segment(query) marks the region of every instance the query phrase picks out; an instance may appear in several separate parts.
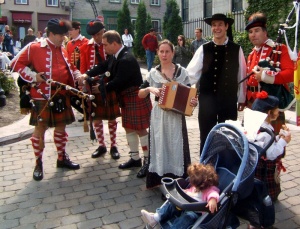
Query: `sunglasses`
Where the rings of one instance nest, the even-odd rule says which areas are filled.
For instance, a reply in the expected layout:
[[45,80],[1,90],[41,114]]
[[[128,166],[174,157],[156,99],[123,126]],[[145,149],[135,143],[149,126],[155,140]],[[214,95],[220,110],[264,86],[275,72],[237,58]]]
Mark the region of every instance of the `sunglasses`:
[[182,39],[178,39],[178,41],[182,41]]

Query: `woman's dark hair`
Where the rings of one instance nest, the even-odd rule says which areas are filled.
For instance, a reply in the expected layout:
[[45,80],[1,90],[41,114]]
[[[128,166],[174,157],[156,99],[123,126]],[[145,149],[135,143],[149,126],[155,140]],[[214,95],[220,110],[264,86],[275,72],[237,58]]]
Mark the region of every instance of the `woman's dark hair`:
[[181,38],[183,42],[183,46],[185,47],[186,41],[185,36],[183,35],[179,35],[177,36]]

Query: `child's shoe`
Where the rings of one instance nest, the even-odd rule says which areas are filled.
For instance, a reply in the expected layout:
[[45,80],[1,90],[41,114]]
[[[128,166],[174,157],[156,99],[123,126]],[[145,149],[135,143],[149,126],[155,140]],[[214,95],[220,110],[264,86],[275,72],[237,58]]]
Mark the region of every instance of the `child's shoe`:
[[158,223],[154,218],[154,213],[149,212],[145,210],[141,210],[142,217],[145,223],[149,224],[149,227],[150,225],[153,229]]

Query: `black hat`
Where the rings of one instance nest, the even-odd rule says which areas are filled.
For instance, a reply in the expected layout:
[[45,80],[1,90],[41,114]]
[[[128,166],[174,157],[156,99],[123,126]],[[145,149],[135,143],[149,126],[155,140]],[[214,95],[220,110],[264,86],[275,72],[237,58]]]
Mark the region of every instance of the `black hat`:
[[90,35],[94,35],[98,33],[100,31],[105,28],[101,20],[97,19],[89,21],[86,27],[86,32]]
[[229,24],[230,27],[234,22],[234,19],[226,17],[226,15],[218,13],[213,15],[211,15],[213,16],[209,18],[205,18],[204,20],[207,24],[211,25],[212,21],[217,20],[219,20],[224,21],[224,22]]
[[72,28],[76,29],[80,29],[80,25],[82,24],[78,21],[72,21]]
[[270,110],[277,108],[279,105],[279,100],[278,98],[274,96],[268,95],[268,93],[264,91],[262,91],[256,94],[256,98],[252,105],[252,110],[257,111],[264,112],[264,113]]
[[254,27],[261,27],[266,28],[267,19],[265,15],[261,13],[256,13],[251,16],[250,17],[248,23],[245,28],[245,30],[248,30]]
[[61,19],[61,20],[53,18],[49,20],[47,24],[47,30],[55,34],[63,34],[67,33],[71,28],[71,25],[69,21]]

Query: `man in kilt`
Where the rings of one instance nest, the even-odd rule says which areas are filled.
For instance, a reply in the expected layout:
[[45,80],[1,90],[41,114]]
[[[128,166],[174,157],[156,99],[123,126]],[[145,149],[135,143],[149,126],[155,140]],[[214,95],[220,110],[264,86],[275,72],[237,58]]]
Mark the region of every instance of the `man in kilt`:
[[[245,29],[247,30],[250,42],[255,46],[249,55],[247,61],[247,75],[250,76],[247,81],[247,105],[250,109],[255,99],[256,99],[261,87],[261,83],[272,84],[282,84],[288,89],[288,83],[293,82],[294,75],[293,62],[290,58],[287,47],[282,44],[277,44],[270,39],[269,40],[266,26],[267,20],[266,16],[262,13],[254,13],[249,18],[248,24]],[[265,163],[261,160],[257,167],[256,176],[259,178],[265,178],[268,185],[269,192],[273,200],[277,200],[277,196],[281,193],[279,180],[274,181],[274,171],[277,171],[277,178],[281,170],[286,171],[282,164],[281,158],[285,155],[284,151],[281,156],[269,163]],[[275,134],[278,135],[285,122],[285,115],[283,111],[279,111],[277,119],[273,119],[271,122]],[[276,71],[267,68],[259,67],[258,64],[263,61],[267,61],[270,65],[276,69]]]
[[[117,123],[116,118],[121,116],[120,111],[115,91],[111,91],[106,93],[105,99],[101,93],[93,93],[95,96],[95,100],[93,100],[97,107],[91,107],[90,115],[95,114],[91,118],[93,123],[93,127],[99,144],[99,147],[92,154],[92,158],[97,158],[106,153],[107,150],[104,139],[103,120],[108,120],[108,126],[110,137],[111,145],[110,150],[110,154],[113,159],[119,159],[120,157],[116,144],[116,137]],[[105,30],[104,26],[99,19],[89,21],[86,27],[86,32],[93,37],[87,42],[81,46],[80,51],[80,70],[83,74],[89,69],[98,64],[102,63],[107,59],[102,43],[102,36]],[[102,71],[97,73],[101,74],[105,72]],[[107,81],[108,77],[103,80]]]
[[[148,171],[148,159],[149,155],[148,146],[148,133],[147,129],[150,124],[150,114],[152,107],[151,101],[149,96],[143,99],[138,97],[139,86],[142,84],[142,76],[140,71],[140,67],[137,61],[134,57],[121,42],[121,38],[118,32],[111,30],[104,33],[102,37],[102,43],[107,54],[111,55],[106,62],[99,64],[85,73],[89,76],[94,76],[102,72],[109,71],[111,74],[108,81],[105,86],[105,89],[107,93],[114,91],[118,94],[117,95],[121,109],[122,121],[122,125],[126,132],[126,136],[130,150],[131,158],[125,163],[119,165],[120,170],[134,167],[142,167],[136,176],[140,178],[145,177]],[[144,162],[143,167],[139,153],[139,140],[144,154]],[[93,87],[93,91],[98,92],[102,86],[98,84]]]
[[[81,23],[77,21],[72,21],[72,27],[70,31],[69,32],[69,36],[71,40],[67,43],[66,48],[66,49],[68,53],[68,58],[71,63],[76,66],[77,69],[80,70],[80,55],[79,48],[85,43],[89,40],[82,35],[81,34]],[[78,97],[78,96],[73,95],[71,98],[71,105],[78,111],[83,114],[82,104],[77,102],[81,100]],[[82,122],[84,121],[84,117],[83,117],[77,121]],[[75,82],[76,88],[79,89],[77,82]]]
[[[21,78],[32,85],[30,89],[30,96],[33,100],[34,106],[31,110],[30,125],[35,126],[33,134],[31,138],[33,148],[36,160],[36,165],[34,169],[33,176],[34,180],[43,180],[43,166],[42,159],[44,147],[44,135],[46,130],[50,127],[54,127],[54,142],[56,146],[58,155],[57,162],[57,167],[61,168],[76,169],[80,168],[79,164],[74,163],[70,160],[68,155],[65,151],[66,144],[68,135],[65,130],[67,125],[72,123],[75,119],[70,103],[70,97],[69,92],[65,90],[57,91],[56,87],[47,85],[44,78],[53,80],[74,87],[74,79],[81,75],[74,65],[69,63],[66,50],[62,46],[64,36],[71,27],[70,22],[65,20],[52,19],[47,22],[47,38],[40,42],[32,43],[12,60],[11,66],[14,71],[18,72]],[[50,107],[50,99],[54,105]]]
[[[255,46],[252,51],[249,55],[247,59],[247,75],[251,75],[247,81],[247,105],[250,109],[252,104],[256,97],[256,93],[260,91],[260,82],[268,84],[284,84],[285,87],[288,88],[288,83],[293,82],[294,76],[293,62],[290,58],[287,47],[283,44],[277,44],[272,40],[268,38],[268,34],[266,26],[267,20],[266,16],[261,13],[253,13],[249,18],[249,22],[245,28],[248,32],[248,36],[251,43]],[[276,134],[278,134],[284,123],[285,125],[285,117],[284,112],[280,112],[276,121],[272,121],[272,125]],[[278,71],[274,71],[270,69],[266,69],[258,66],[259,62],[263,61],[267,61]],[[273,52],[276,55],[272,55]]]

